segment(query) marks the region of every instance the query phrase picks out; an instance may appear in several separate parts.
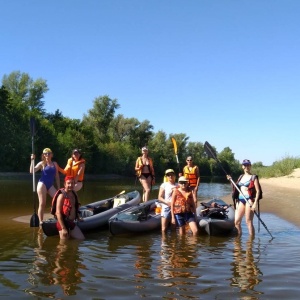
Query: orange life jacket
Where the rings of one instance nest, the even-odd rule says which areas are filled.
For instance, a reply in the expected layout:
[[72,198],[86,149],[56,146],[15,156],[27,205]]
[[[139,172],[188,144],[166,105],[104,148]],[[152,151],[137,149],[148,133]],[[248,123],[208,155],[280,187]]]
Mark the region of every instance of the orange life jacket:
[[175,195],[174,212],[175,214],[188,212],[192,212],[192,206],[194,201],[193,198],[192,192],[189,192],[186,197],[186,199],[183,195],[178,189],[179,188],[175,188],[174,191]]
[[[64,170],[66,172],[64,172],[66,176],[71,176],[76,177],[78,173],[79,169],[79,167],[81,164],[85,164],[85,160],[83,159],[81,159],[78,161],[77,162],[71,158],[69,158],[67,164],[67,165]],[[78,178],[78,181],[83,181],[84,177],[84,172],[82,172]]]
[[[149,172],[151,173],[152,177],[154,177],[154,173],[153,160],[149,157],[148,156],[149,166],[148,164],[149,168]],[[138,157],[137,161],[138,167],[140,167],[144,166],[143,163],[142,157]],[[138,170],[136,173],[137,176],[140,177],[142,172],[142,170]]]
[[198,185],[197,184],[198,177],[196,172],[197,166],[193,166],[191,171],[188,166],[185,166],[183,170],[184,175],[189,181],[189,186],[193,187]]

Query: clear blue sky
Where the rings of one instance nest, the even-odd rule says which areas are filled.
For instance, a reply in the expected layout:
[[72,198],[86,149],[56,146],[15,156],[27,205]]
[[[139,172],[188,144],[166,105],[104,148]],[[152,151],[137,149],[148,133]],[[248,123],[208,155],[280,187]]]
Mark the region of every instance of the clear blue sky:
[[134,117],[140,121],[149,120],[155,131],[164,130],[167,134],[186,133],[190,141],[203,143],[207,140],[220,151],[229,146],[235,154],[235,158],[241,160],[245,158],[268,165],[287,156],[299,157],[300,152],[299,123],[300,103],[300,0],[294,0],[124,0],[53,0],[49,1],[33,0],[0,0],[0,26],[1,46],[0,76],[16,71],[28,73],[33,79],[42,78],[47,81],[49,89],[44,99],[46,111],[53,114],[57,108],[67,117],[79,119],[93,107],[95,97],[106,95],[117,100],[121,107],[115,112],[129,118]]

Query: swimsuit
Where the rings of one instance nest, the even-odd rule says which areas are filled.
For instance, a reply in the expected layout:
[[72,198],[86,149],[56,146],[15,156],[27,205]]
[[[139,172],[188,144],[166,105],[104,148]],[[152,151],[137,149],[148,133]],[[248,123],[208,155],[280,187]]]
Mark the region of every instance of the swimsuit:
[[[75,222],[67,219],[64,219],[64,223],[66,228],[68,229],[66,230],[73,230],[75,228],[76,224]],[[56,227],[58,230],[59,231],[63,230],[62,229],[60,222],[57,221],[56,223]]]
[[[250,180],[247,181],[243,183],[242,182],[238,182],[238,186],[240,187],[245,186],[243,187],[248,187],[250,184]],[[246,204],[246,200],[244,198],[242,194],[239,194],[239,196],[237,200],[238,201],[244,204],[244,205]],[[244,194],[245,197],[248,201],[250,198],[248,192],[246,195]]]
[[54,164],[50,166],[47,165],[42,171],[42,175],[40,179],[39,178],[39,182],[41,182],[45,184],[47,191],[50,189],[53,184],[54,178],[56,173],[56,169]]
[[143,176],[147,179],[150,175],[151,177],[151,173],[141,173],[141,176]]

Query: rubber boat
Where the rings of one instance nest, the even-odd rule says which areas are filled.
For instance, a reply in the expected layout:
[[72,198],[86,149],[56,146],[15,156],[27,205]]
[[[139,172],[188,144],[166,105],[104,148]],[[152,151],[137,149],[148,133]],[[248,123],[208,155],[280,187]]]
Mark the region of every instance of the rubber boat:
[[[110,198],[91,203],[80,207],[79,212],[83,220],[77,222],[78,227],[84,232],[95,230],[108,225],[108,221],[112,216],[121,211],[128,208],[136,205],[140,203],[141,199],[140,193],[137,191],[132,191],[125,194],[121,194],[112,198]],[[57,220],[54,218],[52,218],[47,220],[42,223],[42,228],[45,234],[48,236],[58,235],[56,224]]]
[[109,230],[112,235],[124,234],[135,233],[143,233],[155,230],[160,229],[161,225],[161,216],[160,212],[157,208],[157,200],[151,200],[129,208],[118,213],[109,219]]
[[209,201],[201,203],[201,206],[197,207],[197,221],[199,225],[200,232],[204,232],[210,235],[225,235],[231,233],[234,229],[234,217],[235,213],[233,207],[220,199],[213,199]]

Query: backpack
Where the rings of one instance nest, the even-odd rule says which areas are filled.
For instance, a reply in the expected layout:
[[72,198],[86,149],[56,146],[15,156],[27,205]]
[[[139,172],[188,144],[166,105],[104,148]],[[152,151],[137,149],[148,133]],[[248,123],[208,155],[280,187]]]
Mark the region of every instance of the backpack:
[[[263,192],[260,184],[259,179],[257,175],[252,175],[250,180],[250,184],[248,188],[248,191],[251,198],[255,198],[256,196],[256,191],[254,183],[254,182],[256,178],[260,189],[260,191],[259,195],[258,200],[261,200],[263,197]],[[238,199],[239,193],[239,192],[234,185],[233,187],[232,198],[233,200]],[[243,175],[242,176],[241,174],[236,183],[238,183],[241,179]]]
[[[60,194],[63,194],[64,196],[64,198],[68,198],[64,188],[58,189],[54,196],[52,200],[51,208],[50,213],[56,217],[56,211],[57,199]],[[72,191],[75,198],[75,206],[76,212],[78,211],[79,207],[78,197],[75,191]]]

